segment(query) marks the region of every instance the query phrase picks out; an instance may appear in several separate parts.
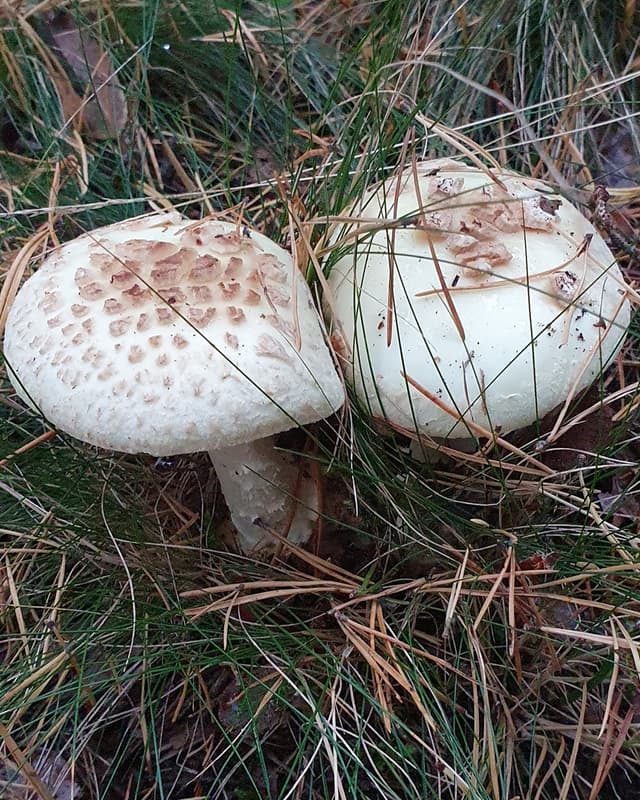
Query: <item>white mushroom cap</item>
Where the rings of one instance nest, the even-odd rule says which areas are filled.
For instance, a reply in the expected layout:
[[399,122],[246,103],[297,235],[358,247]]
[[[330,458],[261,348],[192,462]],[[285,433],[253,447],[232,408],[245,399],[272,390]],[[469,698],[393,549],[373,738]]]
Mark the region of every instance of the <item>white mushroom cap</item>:
[[288,253],[261,234],[218,219],[192,223],[173,213],[127,220],[86,234],[58,248],[22,287],[7,318],[4,351],[17,392],[59,428],[84,441],[119,451],[169,455],[239,444],[327,417],[343,403],[343,390],[324,340],[308,287]]
[[418,164],[401,175],[371,189],[348,215],[355,220],[333,233],[332,244],[350,249],[333,264],[329,279],[334,333],[341,336],[355,389],[373,411],[396,425],[437,437],[468,437],[467,421],[502,434],[532,423],[594,380],[619,351],[631,314],[621,273],[604,241],[578,210],[543,182],[503,172],[496,175],[446,159]]

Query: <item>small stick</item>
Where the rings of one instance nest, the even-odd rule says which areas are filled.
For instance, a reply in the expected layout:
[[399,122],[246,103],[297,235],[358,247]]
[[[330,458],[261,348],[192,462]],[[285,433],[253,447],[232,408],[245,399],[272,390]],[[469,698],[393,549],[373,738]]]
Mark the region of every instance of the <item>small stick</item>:
[[44,433],[17,449],[10,455],[0,461],[0,468],[6,467],[10,461],[14,459],[15,457],[23,454],[45,442],[54,438],[57,434],[57,430],[53,429]]

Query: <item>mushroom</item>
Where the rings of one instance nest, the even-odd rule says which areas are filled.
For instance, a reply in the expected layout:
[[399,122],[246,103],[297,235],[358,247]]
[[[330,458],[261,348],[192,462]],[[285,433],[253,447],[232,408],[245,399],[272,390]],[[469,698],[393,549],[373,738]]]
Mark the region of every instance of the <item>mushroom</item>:
[[[60,429],[85,442],[118,451],[163,456],[209,450],[243,550],[249,551],[273,542],[266,531],[272,527],[299,544],[310,538],[317,515],[316,491],[311,479],[301,479],[298,463],[289,455],[275,449],[271,435],[327,417],[342,405],[345,392],[336,371],[308,287],[288,253],[260,233],[215,219],[192,223],[175,213],[131,219],[85,234],[55,250],[19,291],[7,321],[4,349],[13,384],[21,397]],[[291,499],[295,494],[302,501],[294,507]]]
[[362,200],[347,212],[350,220],[331,235],[329,252],[337,255],[328,279],[330,291],[324,303],[332,320],[332,334],[355,390],[375,416],[385,418],[390,424],[437,439],[500,435],[531,424],[593,382],[620,350],[631,316],[627,289],[614,258],[599,234],[580,212],[544,182],[505,171],[495,172],[444,159],[423,162],[368,190]]

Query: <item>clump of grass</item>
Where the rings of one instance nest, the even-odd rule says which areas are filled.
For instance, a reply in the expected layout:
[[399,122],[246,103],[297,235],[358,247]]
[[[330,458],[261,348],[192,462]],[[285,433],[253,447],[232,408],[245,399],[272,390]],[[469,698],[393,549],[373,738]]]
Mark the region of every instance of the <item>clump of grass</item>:
[[[320,464],[330,466],[322,530],[310,553],[286,546],[272,561],[232,553],[225,537],[225,512],[205,456],[182,457],[167,465],[95,451],[58,434],[19,404],[5,379],[0,397],[0,523],[2,546],[0,793],[7,797],[83,796],[87,798],[184,797],[284,798],[351,797],[591,798],[626,797],[638,779],[638,682],[637,477],[638,333],[635,321],[619,363],[564,421],[543,453],[535,446],[546,426],[511,438],[512,448],[472,455],[453,452],[439,467],[413,461],[404,432],[382,432],[354,400],[345,415],[315,430]],[[510,3],[291,2],[56,4],[52,11],[26,5],[3,12],[0,39],[3,305],[48,248],[86,229],[152,208],[176,207],[193,217],[229,209],[296,250],[313,279],[327,219],[340,213],[369,184],[415,156],[469,154],[549,179],[572,199],[588,204],[595,183],[606,184],[612,197],[611,239],[631,282],[637,279],[638,141],[636,128],[638,23],[630,3]],[[69,112],[71,89],[85,106],[98,89],[75,72],[57,32],[84,31],[84,47],[97,46],[114,82],[99,125]]]

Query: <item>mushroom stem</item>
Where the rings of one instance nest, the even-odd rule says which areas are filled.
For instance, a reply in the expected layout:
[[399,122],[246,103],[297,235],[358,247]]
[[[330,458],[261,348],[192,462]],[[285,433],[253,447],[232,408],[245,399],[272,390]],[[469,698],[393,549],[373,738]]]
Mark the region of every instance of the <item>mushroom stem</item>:
[[272,529],[296,544],[306,543],[312,534],[318,517],[319,502],[317,484],[293,454],[274,448],[274,437],[268,437],[244,444],[218,449],[209,453],[238,536],[238,545],[244,553],[277,544],[275,538],[269,535],[268,529]]

